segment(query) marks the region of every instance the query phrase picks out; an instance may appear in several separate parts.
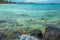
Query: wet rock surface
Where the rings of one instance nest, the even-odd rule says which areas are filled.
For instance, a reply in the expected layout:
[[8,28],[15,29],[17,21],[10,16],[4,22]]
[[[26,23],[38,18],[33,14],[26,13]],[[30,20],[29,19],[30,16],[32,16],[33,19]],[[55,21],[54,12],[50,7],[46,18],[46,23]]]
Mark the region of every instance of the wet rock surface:
[[[60,40],[60,36],[59,38],[60,34],[60,28],[48,26],[45,30],[45,40]],[[58,37],[58,38],[57,39],[57,37]]]
[[[44,36],[43,33],[41,32],[41,30],[38,30],[38,29],[33,30],[31,32],[29,32],[29,34],[22,34],[20,32],[11,32],[11,33],[8,33],[8,34],[6,33],[6,34],[5,33],[2,34],[2,33],[0,33],[0,40],[60,40],[60,32],[59,31],[60,30],[59,28],[55,28],[55,27],[48,27],[45,30]],[[7,34],[7,35],[6,34]]]
[[6,23],[8,21],[2,20],[0,20],[0,25],[2,23]]
[[35,36],[40,39],[44,38],[43,37],[43,35],[41,31],[42,30],[34,29],[36,30],[32,30],[30,33],[31,36]]

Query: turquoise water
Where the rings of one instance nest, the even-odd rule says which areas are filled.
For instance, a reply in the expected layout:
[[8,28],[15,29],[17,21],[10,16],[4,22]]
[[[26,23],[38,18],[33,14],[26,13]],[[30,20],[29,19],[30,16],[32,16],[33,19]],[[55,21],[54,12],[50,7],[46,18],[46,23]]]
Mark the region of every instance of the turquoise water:
[[[38,27],[42,28],[42,25],[39,25],[43,23],[39,23],[39,19],[40,21],[42,17],[44,20],[45,21],[48,23],[50,22],[59,21],[60,19],[60,4],[0,4],[0,19],[3,20],[12,20],[20,24],[21,24],[25,25],[22,27],[29,27],[40,28]],[[29,21],[31,19],[35,21],[36,22],[26,22]],[[43,24],[45,24],[44,22]],[[7,23],[7,25],[8,25],[8,24]],[[16,28],[16,27],[15,26],[15,28]],[[11,29],[10,28],[10,30],[11,30]]]
[[[10,13],[11,15],[12,19],[13,17],[12,16],[14,16],[14,14],[18,14],[16,16],[20,16],[23,17],[20,15],[19,14],[25,14],[26,18],[28,16],[31,18],[35,17],[36,18],[37,16],[38,19],[42,17],[48,17],[50,19],[49,17],[53,17],[51,18],[55,17],[56,19],[56,16],[58,20],[59,18],[60,14],[59,16],[60,10],[60,4],[0,4],[0,13],[4,13],[2,14],[0,14],[2,16],[4,17],[3,18],[8,16]],[[3,15],[7,15],[7,16],[5,16]],[[24,16],[24,18],[25,18],[25,17]]]

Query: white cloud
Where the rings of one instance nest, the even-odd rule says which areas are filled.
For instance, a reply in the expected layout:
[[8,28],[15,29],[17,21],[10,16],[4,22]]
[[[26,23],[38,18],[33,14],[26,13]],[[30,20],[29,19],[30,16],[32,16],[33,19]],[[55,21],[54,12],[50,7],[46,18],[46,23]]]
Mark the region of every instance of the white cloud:
[[27,2],[36,2],[36,0],[24,0]]
[[27,2],[47,2],[49,0],[24,0]]
[[36,2],[38,2],[43,3],[44,1],[44,3],[50,1],[48,0],[36,0]]
[[39,0],[37,1],[44,2],[49,1],[47,0]]
[[[37,3],[40,2],[40,3],[60,3],[60,0],[8,0],[8,1],[12,1],[12,2],[34,2]],[[6,0],[7,1],[7,0]]]

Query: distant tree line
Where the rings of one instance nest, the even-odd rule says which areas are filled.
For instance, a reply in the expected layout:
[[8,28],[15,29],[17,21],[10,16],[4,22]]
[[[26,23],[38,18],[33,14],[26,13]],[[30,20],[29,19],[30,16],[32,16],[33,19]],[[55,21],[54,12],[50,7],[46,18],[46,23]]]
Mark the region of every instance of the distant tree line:
[[6,0],[0,0],[0,4],[2,4],[9,3],[7,4],[11,3],[15,3],[17,2],[13,2]]
[[4,0],[0,0],[0,3],[4,3],[5,1]]
[[[14,2],[6,0],[0,0],[0,4],[17,4],[15,3],[20,4],[24,4],[25,2]],[[28,3],[34,3],[32,2],[26,2]]]

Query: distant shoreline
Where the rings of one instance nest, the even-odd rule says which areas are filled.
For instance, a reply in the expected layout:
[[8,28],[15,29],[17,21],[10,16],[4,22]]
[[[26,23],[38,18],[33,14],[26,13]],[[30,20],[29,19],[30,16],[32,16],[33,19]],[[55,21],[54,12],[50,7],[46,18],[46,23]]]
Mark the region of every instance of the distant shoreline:
[[60,3],[17,3],[13,2],[9,2],[7,3],[0,3],[1,4],[60,4]]
[[0,4],[60,4],[60,3],[38,3],[28,2],[30,3],[19,2],[15,3],[17,2],[0,2]]

